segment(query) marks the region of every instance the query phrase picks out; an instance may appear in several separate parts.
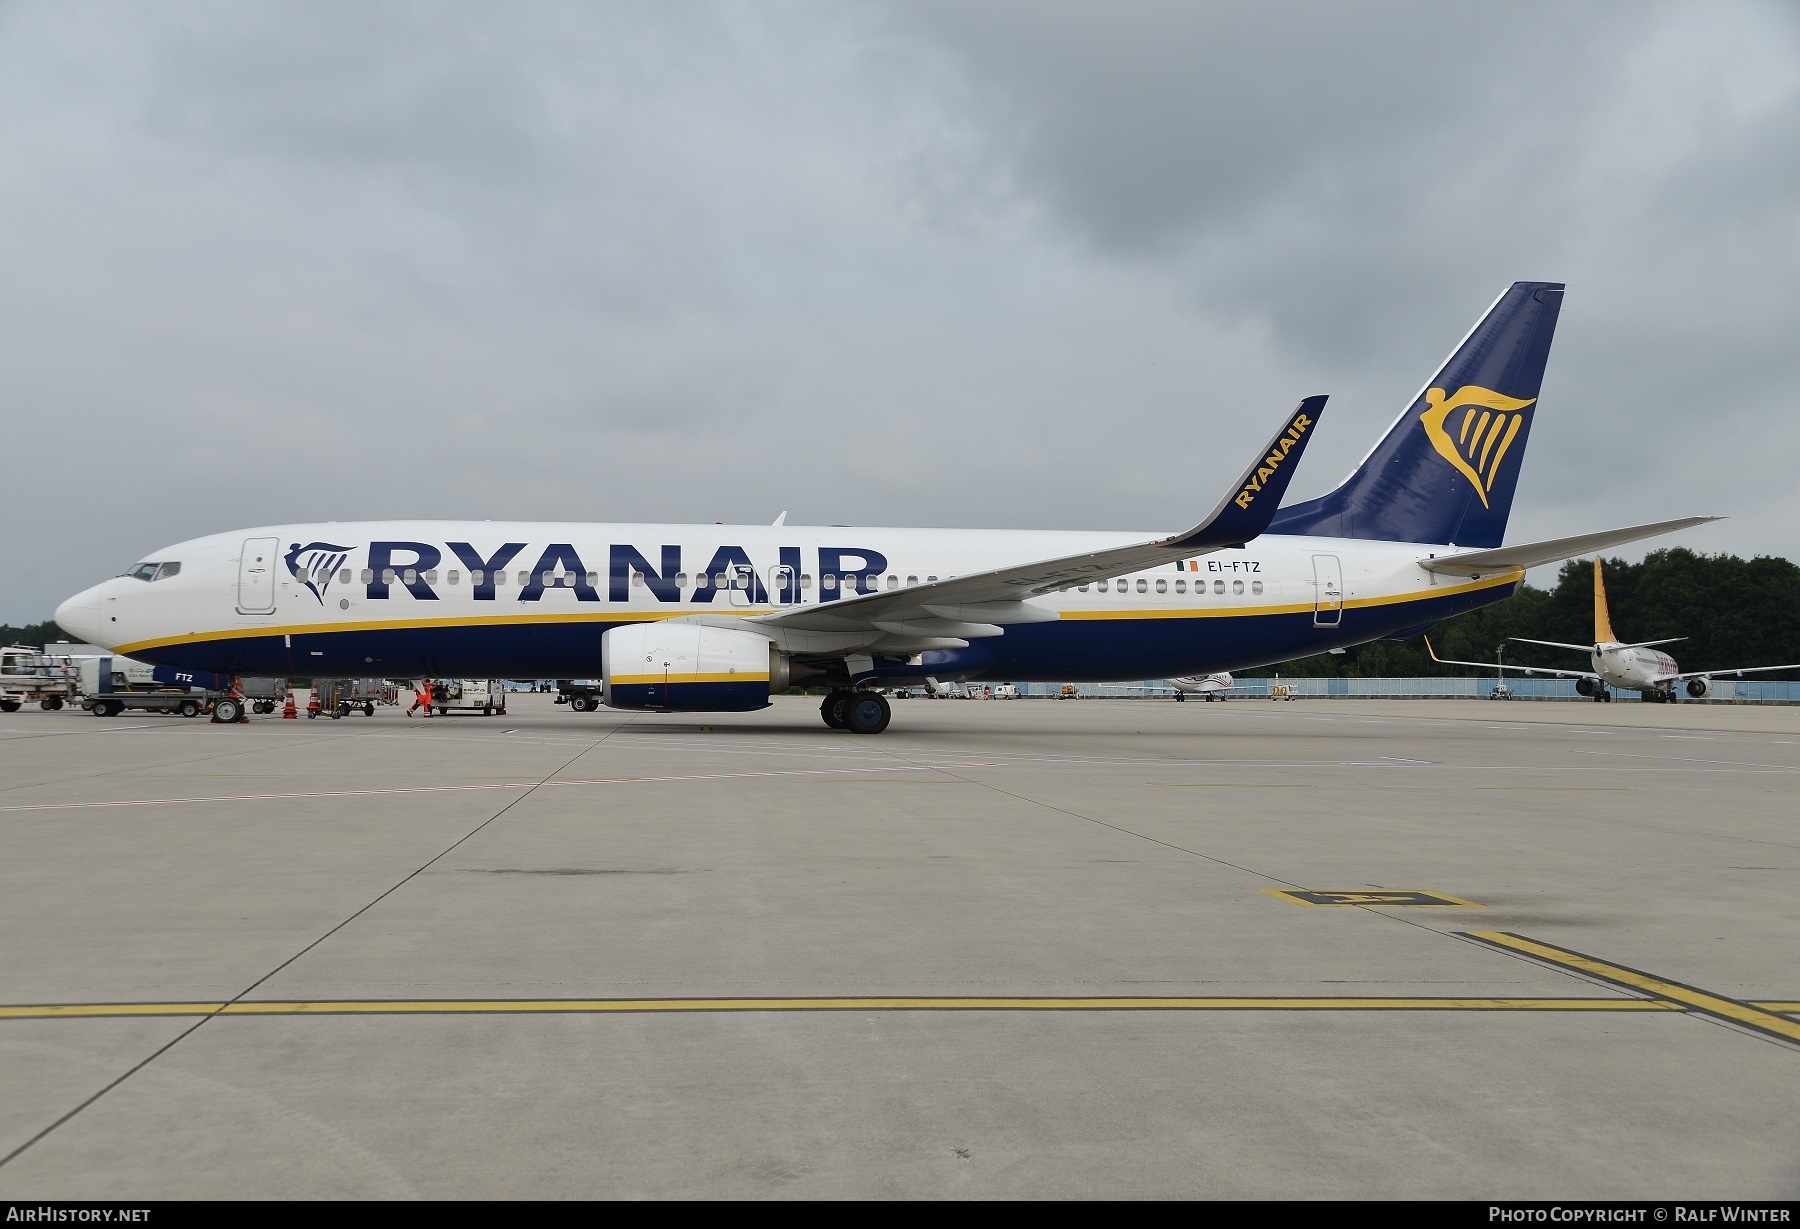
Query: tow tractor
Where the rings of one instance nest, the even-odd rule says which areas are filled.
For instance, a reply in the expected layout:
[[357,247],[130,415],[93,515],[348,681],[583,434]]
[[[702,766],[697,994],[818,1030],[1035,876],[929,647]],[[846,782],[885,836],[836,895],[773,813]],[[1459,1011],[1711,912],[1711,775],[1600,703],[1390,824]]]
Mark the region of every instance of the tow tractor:
[[557,690],[554,704],[566,704],[575,712],[595,712],[602,704],[602,685],[600,680],[594,679],[556,680]]

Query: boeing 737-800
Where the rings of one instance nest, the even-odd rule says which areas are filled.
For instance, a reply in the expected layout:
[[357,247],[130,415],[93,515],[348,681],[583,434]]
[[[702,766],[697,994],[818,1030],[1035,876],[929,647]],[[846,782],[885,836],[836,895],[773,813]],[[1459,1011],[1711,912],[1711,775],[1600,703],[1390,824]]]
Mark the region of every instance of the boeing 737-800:
[[68,632],[141,660],[232,675],[601,678],[603,703],[627,710],[726,711],[758,709],[794,684],[830,686],[821,713],[829,726],[870,734],[887,726],[888,703],[874,688],[933,680],[1104,681],[1208,675],[1419,632],[1444,618],[1509,597],[1529,567],[1701,523],[1692,518],[1522,546],[1501,546],[1563,294],[1560,284],[1520,282],[1505,290],[1352,474],[1327,495],[1283,509],[1278,504],[1321,416],[1323,396],[1301,401],[1207,519],[1176,535],[1081,532],[408,521],[284,525],[235,531],[180,543],[63,603],[55,617]]
[[1617,642],[1611,623],[1600,557],[1593,559],[1594,641],[1590,646],[1514,637],[1517,642],[1569,649],[1590,654],[1591,671],[1452,661],[1438,659],[1427,638],[1427,647],[1436,662],[1494,669],[1503,676],[1505,670],[1575,678],[1577,692],[1598,702],[1611,702],[1611,688],[1639,691],[1647,698],[1662,702],[1676,701],[1678,687],[1695,700],[1709,696],[1714,678],[1742,676],[1746,674],[1800,669],[1800,664],[1681,672],[1675,659],[1656,646],[1678,642],[1682,637],[1631,643]]

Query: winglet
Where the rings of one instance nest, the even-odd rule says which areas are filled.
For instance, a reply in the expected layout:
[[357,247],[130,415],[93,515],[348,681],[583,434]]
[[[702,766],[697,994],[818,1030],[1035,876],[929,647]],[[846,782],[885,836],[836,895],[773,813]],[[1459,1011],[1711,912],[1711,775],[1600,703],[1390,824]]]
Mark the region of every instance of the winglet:
[[1322,395],[1304,399],[1209,517],[1189,532],[1163,540],[1156,545],[1200,550],[1244,543],[1264,533],[1273,519],[1308,441],[1313,435],[1327,398]]

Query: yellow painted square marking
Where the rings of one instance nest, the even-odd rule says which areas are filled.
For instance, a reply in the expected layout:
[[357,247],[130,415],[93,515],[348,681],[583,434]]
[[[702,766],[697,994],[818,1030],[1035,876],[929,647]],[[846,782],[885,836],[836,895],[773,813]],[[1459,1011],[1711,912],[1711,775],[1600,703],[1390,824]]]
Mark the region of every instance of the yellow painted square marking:
[[1384,890],[1376,889],[1316,890],[1263,888],[1264,893],[1301,905],[1317,907],[1402,907],[1483,908],[1478,903],[1436,892],[1421,890]]

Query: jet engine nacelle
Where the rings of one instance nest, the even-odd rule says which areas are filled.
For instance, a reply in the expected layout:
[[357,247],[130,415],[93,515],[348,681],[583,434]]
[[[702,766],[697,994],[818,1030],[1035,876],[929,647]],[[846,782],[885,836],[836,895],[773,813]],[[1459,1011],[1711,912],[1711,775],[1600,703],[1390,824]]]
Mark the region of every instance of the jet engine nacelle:
[[1578,694],[1588,698],[1592,696],[1599,690],[1599,683],[1596,679],[1589,677],[1581,677],[1576,679],[1575,688]]
[[1712,689],[1710,680],[1706,678],[1693,678],[1686,682],[1685,689],[1688,696],[1697,699],[1704,698],[1709,695]]
[[676,711],[749,711],[769,706],[771,693],[785,691],[791,683],[788,661],[765,636],[753,632],[678,621],[656,621],[610,629],[601,640],[602,702],[614,709]]

